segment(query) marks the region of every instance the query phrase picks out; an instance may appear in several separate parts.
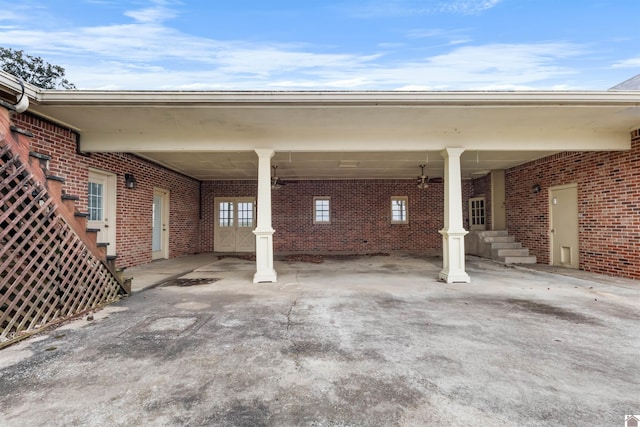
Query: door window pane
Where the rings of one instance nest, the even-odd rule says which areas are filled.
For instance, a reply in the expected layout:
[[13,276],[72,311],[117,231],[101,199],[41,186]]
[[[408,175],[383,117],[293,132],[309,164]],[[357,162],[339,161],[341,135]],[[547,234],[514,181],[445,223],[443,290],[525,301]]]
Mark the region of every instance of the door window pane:
[[161,196],[154,195],[152,209],[152,223],[153,227],[152,232],[152,251],[160,251],[162,248],[162,211],[161,213],[162,205],[162,200]]
[[219,202],[219,227],[234,227],[234,202]]
[[102,221],[104,218],[104,207],[103,184],[90,182],[88,184],[88,211],[89,217],[87,218],[91,221]]
[[238,202],[238,227],[253,227],[253,202]]
[[472,226],[481,226],[485,224],[485,198],[474,198],[470,200],[470,222]]

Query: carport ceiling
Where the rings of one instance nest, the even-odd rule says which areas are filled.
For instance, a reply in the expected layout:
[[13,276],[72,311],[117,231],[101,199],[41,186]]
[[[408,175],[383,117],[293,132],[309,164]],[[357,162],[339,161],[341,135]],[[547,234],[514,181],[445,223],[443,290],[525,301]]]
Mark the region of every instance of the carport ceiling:
[[420,164],[427,164],[426,175],[442,178],[444,165],[440,152],[446,147],[465,148],[461,161],[463,179],[480,176],[493,169],[505,169],[561,151],[606,150],[625,150],[630,148],[629,131],[640,126],[640,96],[633,92],[128,92],[88,91],[35,91],[31,111],[77,130],[82,136],[80,150],[88,152],[130,152],[197,179],[255,179],[257,175],[257,156],[253,149],[275,149],[272,164],[278,166],[277,175],[285,179],[321,179],[412,178],[420,174]]
[[[425,164],[425,174],[432,178],[443,177],[444,160],[438,151],[403,151],[401,152],[276,152],[271,163],[277,167],[277,175],[284,179],[365,179],[369,178],[388,179],[403,179],[414,178],[421,174],[419,165]],[[241,152],[138,152],[140,156],[197,179],[205,180],[257,179],[258,156],[250,150]],[[461,156],[462,178],[471,178],[484,175],[491,170],[504,169],[555,153],[547,151],[481,151],[467,151]]]

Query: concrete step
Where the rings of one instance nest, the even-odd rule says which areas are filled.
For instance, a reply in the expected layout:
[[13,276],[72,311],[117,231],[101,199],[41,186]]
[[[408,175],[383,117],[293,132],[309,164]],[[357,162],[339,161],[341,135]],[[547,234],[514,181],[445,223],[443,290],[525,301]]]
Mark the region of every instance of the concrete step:
[[498,260],[505,263],[506,264],[536,264],[537,260],[535,256],[510,256],[500,257]]
[[492,257],[495,258],[506,257],[510,257],[515,256],[513,257],[529,256],[529,248],[517,248],[513,249],[492,249]]
[[487,237],[482,238],[485,243],[511,243],[515,242],[515,238],[512,236],[491,236]]
[[491,249],[515,249],[522,248],[522,243],[520,242],[494,242],[492,243],[491,244]]
[[486,237],[506,236],[508,235],[508,231],[504,230],[487,230],[483,231],[479,231],[475,232],[478,236],[483,238]]

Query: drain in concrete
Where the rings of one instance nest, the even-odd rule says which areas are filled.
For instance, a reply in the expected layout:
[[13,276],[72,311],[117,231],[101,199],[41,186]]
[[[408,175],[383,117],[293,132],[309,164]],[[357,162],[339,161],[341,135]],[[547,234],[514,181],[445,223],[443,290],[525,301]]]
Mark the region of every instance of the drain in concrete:
[[219,278],[206,278],[188,279],[181,278],[172,280],[163,283],[162,286],[168,286],[187,287],[191,286],[212,284],[222,279]]

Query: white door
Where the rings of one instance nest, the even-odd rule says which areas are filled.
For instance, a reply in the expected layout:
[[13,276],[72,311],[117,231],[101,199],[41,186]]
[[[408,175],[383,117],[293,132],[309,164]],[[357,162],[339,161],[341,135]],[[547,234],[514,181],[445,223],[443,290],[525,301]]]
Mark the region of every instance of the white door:
[[168,249],[169,235],[169,225],[168,221],[169,215],[169,193],[167,190],[155,189],[153,194],[152,215],[152,259],[165,259],[169,257]]
[[574,268],[579,268],[579,248],[578,225],[578,205],[577,184],[568,185],[550,188],[551,239],[551,255],[552,265]]
[[107,255],[116,255],[116,175],[98,170],[89,169],[88,189],[88,220],[87,227],[99,230],[97,237],[97,243],[108,243],[107,250]]
[[492,230],[506,230],[506,208],[505,185],[505,170],[496,170],[491,172],[491,210]]
[[255,226],[255,199],[251,197],[239,197],[235,198],[215,198],[214,252],[251,252],[255,251],[255,236],[253,233]]

